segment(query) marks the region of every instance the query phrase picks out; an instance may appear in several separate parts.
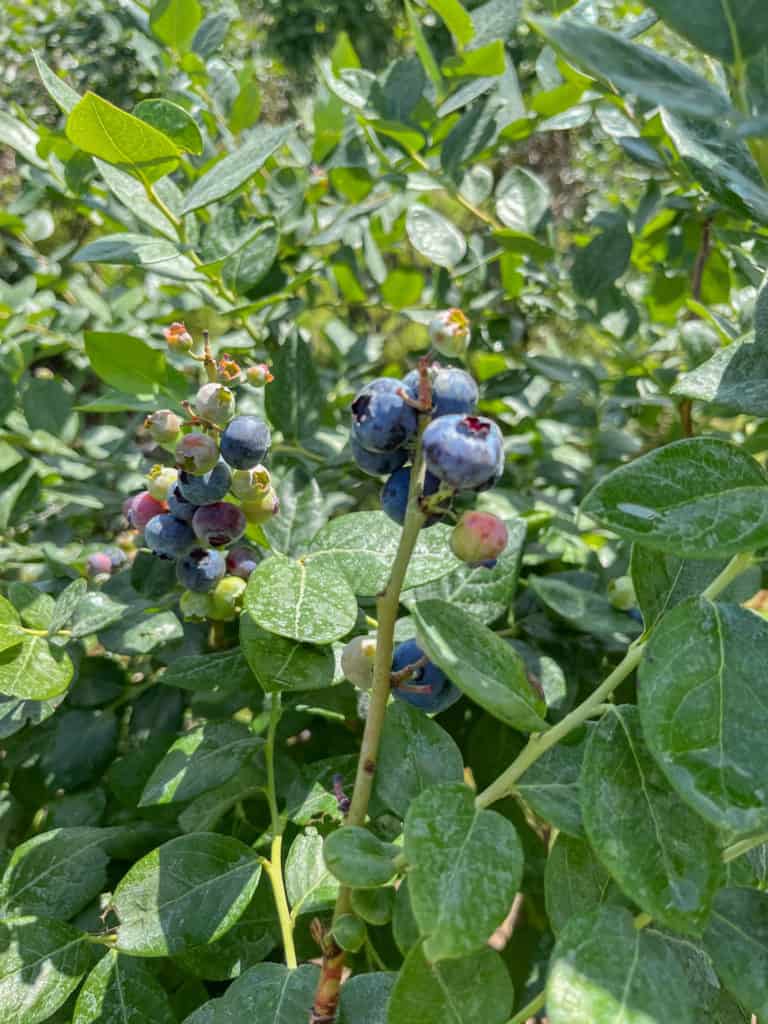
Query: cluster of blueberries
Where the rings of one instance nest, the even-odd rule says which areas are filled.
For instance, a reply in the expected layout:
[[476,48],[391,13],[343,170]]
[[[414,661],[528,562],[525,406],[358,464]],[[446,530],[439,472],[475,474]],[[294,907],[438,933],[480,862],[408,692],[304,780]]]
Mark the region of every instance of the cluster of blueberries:
[[[420,369],[409,372],[403,380],[382,377],[366,385],[352,401],[351,451],[359,467],[368,474],[387,476],[381,495],[382,510],[401,526],[406,518],[411,479],[411,465],[425,395],[430,402],[430,420],[420,437],[426,471],[419,500],[426,528],[452,514],[446,504],[457,492],[481,492],[494,486],[504,470],[503,434],[492,420],[477,414],[478,386],[464,369],[433,364],[428,369],[428,386]],[[393,695],[429,713],[438,713],[454,703],[461,694],[440,668],[428,660],[416,640],[408,640],[395,647],[390,676]],[[451,548],[457,557],[474,567],[493,567],[508,541],[507,527],[498,517],[479,511],[464,512],[451,533]],[[376,646],[374,638],[358,636],[347,644],[342,655],[342,668],[347,678],[361,689],[371,689]],[[445,329],[446,319],[461,311],[447,311],[431,330],[433,346],[440,350],[439,331]]]
[[[193,402],[184,404],[190,414],[186,420],[167,408],[149,414],[144,424],[153,441],[174,453],[176,467],[155,465],[148,475],[147,489],[127,499],[123,511],[132,528],[143,530],[145,546],[159,558],[176,560],[176,576],[183,589],[180,608],[187,619],[231,620],[237,616],[248,577],[257,564],[258,556],[249,546],[232,546],[242,538],[249,524],[263,524],[279,511],[279,502],[267,469],[262,465],[272,441],[268,425],[256,415],[235,415],[235,397],[231,388],[215,379],[199,388]],[[217,368],[206,347],[206,357],[196,357],[205,363],[209,377],[219,374],[228,384],[269,379],[259,366],[260,375],[244,373],[227,357]],[[175,324],[165,332],[169,341],[178,345],[185,335],[192,342],[183,325]]]

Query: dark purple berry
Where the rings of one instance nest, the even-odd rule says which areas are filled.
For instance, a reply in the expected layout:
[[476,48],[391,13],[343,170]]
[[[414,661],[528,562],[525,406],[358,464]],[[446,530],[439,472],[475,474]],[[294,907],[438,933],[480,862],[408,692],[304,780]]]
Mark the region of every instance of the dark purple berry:
[[214,547],[221,547],[232,543],[242,536],[246,527],[246,518],[240,508],[228,502],[219,502],[198,508],[193,518],[192,524],[194,532],[202,543]]
[[144,533],[145,543],[155,555],[164,558],[175,559],[190,551],[197,543],[194,531],[188,524],[167,513],[154,516],[147,524]]
[[224,556],[218,551],[196,548],[178,560],[176,572],[178,581],[185,589],[195,592],[204,593],[213,589],[226,572],[226,562]]
[[228,573],[241,578],[247,580],[258,564],[259,558],[255,551],[246,547],[232,548],[227,554],[226,559],[226,568]]
[[215,467],[207,473],[200,475],[190,474],[182,470],[179,476],[178,487],[185,500],[195,506],[209,505],[219,501],[225,496],[229,489],[231,480],[231,472],[225,461],[219,460]]
[[[388,517],[401,526],[405,519],[411,475],[411,467],[404,467],[394,472],[385,483],[381,496],[382,509]],[[423,496],[429,497],[437,492],[441,482],[428,471],[424,479]],[[433,513],[426,519],[425,528],[433,525],[443,518],[440,513]]]
[[170,490],[168,496],[168,506],[170,513],[178,519],[190,523],[198,506],[193,504],[186,499],[182,493],[180,488],[179,481]]
[[[427,659],[425,664],[419,665],[410,676],[393,686],[393,694],[397,699],[404,700],[423,711],[431,713],[438,710],[440,697],[446,685],[450,685],[444,672]],[[392,667],[393,674],[399,672],[411,665],[419,663],[424,657],[424,652],[415,640],[411,639],[397,645],[393,654]]]
[[350,437],[350,446],[354,460],[359,468],[369,475],[380,476],[390,474],[404,465],[408,458],[408,451],[402,448],[387,452],[372,452],[362,448],[355,438]]

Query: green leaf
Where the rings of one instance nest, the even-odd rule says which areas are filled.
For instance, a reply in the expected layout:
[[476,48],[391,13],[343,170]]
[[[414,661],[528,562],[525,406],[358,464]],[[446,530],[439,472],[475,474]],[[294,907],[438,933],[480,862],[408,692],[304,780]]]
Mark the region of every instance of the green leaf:
[[162,684],[201,693],[219,688],[229,691],[254,689],[254,676],[242,652],[236,649],[232,649],[203,655],[193,655],[174,658],[160,679]]
[[501,638],[480,623],[469,618],[460,610],[443,601],[429,600],[418,603],[413,610],[419,642],[426,653],[466,695],[494,716],[514,728],[530,732],[546,728],[545,705],[529,683],[522,658]]
[[147,99],[139,102],[134,108],[133,114],[157,129],[168,137],[182,150],[198,155],[203,152],[203,143],[200,130],[192,116],[182,107],[166,99]]
[[458,0],[427,0],[428,4],[441,18],[460,46],[464,46],[472,40],[475,32],[472,17]]
[[442,88],[442,78],[439,68],[411,5],[407,0],[405,0],[405,9],[409,31],[413,39],[414,48],[427,74],[439,93]]
[[288,439],[299,439],[310,437],[316,433],[325,403],[325,393],[319,378],[315,356],[310,345],[302,339],[298,331],[291,331],[277,353],[273,366],[274,381],[267,386],[265,397],[265,409],[270,420]]
[[139,807],[189,800],[228,781],[264,741],[243,724],[235,721],[212,721],[187,732],[173,743],[150,777],[144,789],[139,803]]
[[482,46],[468,50],[446,59],[442,65],[443,74],[448,77],[489,76],[499,76],[504,73],[506,66],[506,55],[504,45],[501,39],[495,39]]
[[205,1003],[184,1020],[183,1024],[230,1024],[235,1021],[253,1021],[259,1024],[305,1024],[309,1018],[319,974],[318,968],[305,963],[293,970],[279,963],[264,963],[250,968],[231,984],[223,996]]
[[639,671],[638,700],[646,743],[676,790],[703,818],[722,830],[745,834],[768,829],[768,742],[762,720],[762,655],[768,655],[768,624],[762,617],[741,607],[692,598],[668,612],[654,630]]
[[305,643],[328,644],[350,632],[357,618],[357,600],[346,579],[330,561],[308,558],[295,561],[279,554],[275,554],[258,565],[250,577],[244,600],[244,607],[257,625],[270,632]]
[[693,45],[720,60],[730,62],[753,55],[768,44],[768,11],[761,0],[699,0],[694,9],[679,0],[647,0],[647,2],[669,26],[689,40]]
[[710,924],[704,936],[704,945],[711,957],[719,977],[742,1004],[762,1018],[768,1011],[768,993],[764,982],[768,968],[768,894],[750,888],[734,888],[722,889],[716,896]]
[[660,1024],[673,1021],[677,1024],[696,1024],[691,1009],[692,1002],[680,963],[661,937],[644,930],[637,930],[628,911],[614,906],[604,906],[590,913],[571,918],[560,935],[550,960],[546,1004],[550,1024],[594,1024],[611,1021],[627,1024]]
[[85,934],[60,921],[31,917],[17,917],[0,920],[0,1002],[6,1024],[38,1024],[48,1019],[65,1003],[93,962],[93,951]]
[[401,852],[399,847],[383,842],[365,828],[354,826],[345,826],[329,834],[325,840],[323,851],[325,863],[333,875],[345,885],[355,888],[373,888],[388,883],[393,877],[396,871],[394,860]]
[[128,606],[113,600],[108,595],[101,592],[90,592],[84,596],[78,604],[71,627],[72,638],[79,638],[94,634],[119,621],[123,618]]
[[768,542],[768,495],[765,473],[753,458],[728,442],[709,438],[697,438],[673,443],[643,456],[605,476],[584,499],[582,511],[625,538],[638,541],[656,550],[667,551],[681,557],[704,559],[721,558],[762,546]]
[[500,180],[496,188],[495,197],[495,207],[497,216],[506,227],[531,235],[535,234],[536,230],[549,208],[551,201],[551,193],[545,182],[528,170],[516,167],[507,171]]
[[280,236],[274,225],[265,225],[243,246],[223,263],[222,276],[225,285],[237,294],[245,294],[257,285],[265,277],[272,266],[278,253]]
[[587,913],[604,903],[625,903],[624,898],[606,870],[585,841],[560,833],[550,848],[545,869],[545,895],[547,915],[555,935],[559,934],[570,919],[577,915]]
[[763,345],[749,341],[739,341],[717,351],[713,356],[690,371],[679,375],[671,393],[710,403],[716,403],[731,412],[763,417],[768,416],[768,352]]
[[71,1024],[129,1024],[142,1018],[155,1024],[177,1024],[167,992],[162,987],[148,964],[139,959],[125,956],[109,950],[87,977],[79,993]]
[[166,370],[165,356],[163,352],[152,348],[140,339],[130,335],[121,333],[86,331],[85,336],[85,349],[93,371],[108,384],[122,391],[134,394],[154,393],[165,380]]
[[157,39],[169,46],[178,53],[184,53],[189,49],[202,18],[202,10],[198,0],[155,0],[150,13],[149,21],[150,27]]
[[193,281],[202,279],[194,264],[188,257],[181,255],[178,249],[173,243],[166,239],[127,233],[109,235],[87,244],[75,252],[72,257],[73,261],[121,265],[140,266],[159,275],[173,279],[185,281]]
[[404,833],[404,852],[409,865],[408,882],[412,908],[421,933],[425,938],[423,952],[430,962],[465,956],[483,948],[490,936],[506,917],[521,881],[523,865],[523,851],[514,826],[497,812],[476,809],[472,790],[460,782],[431,786],[413,800],[406,815]]
[[[11,603],[5,598],[0,595],[0,652],[19,645],[27,635],[22,627],[18,613]],[[52,602],[48,595],[41,594],[33,588],[32,600],[37,602],[40,598],[47,597],[52,607]],[[41,627],[35,625],[35,618],[34,614],[30,623],[25,616],[25,622],[35,628],[47,628],[47,622]],[[17,583],[10,586],[18,588],[25,585]],[[26,602],[27,596],[24,592],[24,598]]]
[[466,252],[466,240],[461,231],[441,214],[419,203],[415,203],[408,208],[406,219],[406,231],[411,244],[427,260],[441,267],[451,269],[461,262]]
[[531,22],[548,40],[593,77],[613,85],[621,91],[636,96],[653,106],[660,105],[681,113],[702,118],[717,118],[730,113],[731,106],[727,95],[688,67],[647,47],[631,43],[621,36],[596,27],[581,20],[563,18],[558,21],[537,18]]
[[683,934],[700,935],[708,917],[712,899],[719,883],[721,868],[717,834],[679,799],[648,752],[642,737],[637,709],[632,706],[611,707],[593,730],[584,759],[581,780],[582,811],[586,833],[595,852],[629,898],[661,924]]
[[375,925],[384,925],[389,923],[392,918],[396,891],[394,887],[384,887],[375,889],[356,889],[352,891],[351,900],[353,912],[366,922]]
[[316,913],[327,909],[333,905],[338,894],[339,884],[327,867],[323,858],[323,838],[315,828],[309,827],[296,836],[290,848],[285,865],[285,879],[286,891],[292,915],[296,918],[299,914]]
[[342,987],[341,991],[338,1024],[387,1024],[387,1005],[396,977],[394,973],[381,971],[359,974],[348,979]]
[[[178,239],[175,224],[148,199],[143,183],[115,166],[96,158],[94,162],[109,191],[113,193],[131,215],[150,227],[156,232],[176,243]],[[155,191],[173,214],[178,213],[180,194],[178,189],[171,180],[166,178],[155,183]]]
[[400,818],[404,818],[411,802],[424,790],[437,783],[459,781],[463,780],[463,760],[461,752],[449,734],[436,722],[405,701],[394,701],[387,709],[382,733],[374,784],[375,796]]
[[336,666],[333,652],[330,647],[305,644],[279,636],[260,628],[247,613],[240,618],[240,643],[246,659],[261,687],[267,692],[278,692],[284,690],[308,690],[321,689],[332,685],[336,678]]
[[42,83],[48,93],[64,113],[69,114],[80,99],[80,95],[64,81],[45,63],[37,52],[33,50],[33,56],[38,73]]
[[293,126],[263,126],[254,130],[247,142],[232,153],[220,160],[197,181],[186,196],[183,210],[185,214],[208,205],[229,195],[241,187],[260,170],[269,157],[287,141],[293,131]]
[[623,220],[618,220],[614,225],[598,234],[588,245],[577,250],[571,269],[571,277],[576,294],[586,299],[593,299],[599,291],[608,287],[621,277],[629,265],[632,248],[632,239]]
[[543,577],[532,575],[528,577],[528,583],[533,593],[543,602],[545,606],[576,629],[599,636],[610,636],[618,633],[633,635],[639,632],[639,626],[624,613],[615,609],[604,595],[574,585],[566,579],[559,579],[555,574]]
[[516,784],[516,791],[537,815],[561,831],[572,836],[583,836],[580,775],[588,736],[587,730],[578,742],[561,742],[547,751],[528,768]]
[[54,634],[67,625],[73,616],[78,605],[87,591],[87,585],[85,580],[77,579],[67,586],[59,595],[52,610],[51,617],[48,626],[48,634]]
[[491,145],[497,136],[498,132],[497,116],[498,112],[498,104],[495,97],[490,97],[487,101],[470,107],[452,129],[444,141],[440,155],[441,165],[445,172],[455,178],[459,178],[463,167]]
[[176,168],[179,159],[177,147],[171,139],[144,122],[89,91],[70,112],[66,125],[66,134],[70,141],[84,151],[113,165],[150,184],[165,176]]
[[274,481],[280,502],[280,513],[264,525],[264,532],[272,549],[284,554],[304,554],[318,531],[324,524],[328,517],[326,506],[320,487],[314,478],[307,479],[305,470],[294,467],[279,480]]
[[514,996],[514,990],[505,964],[499,954],[488,948],[471,956],[432,964],[427,961],[421,946],[417,945],[411,950],[401,968],[390,997],[387,1024],[423,1024],[427,1021],[438,1021],[442,1024],[464,1024],[481,1021],[485,1024],[504,1024],[511,1012]]
[[5,913],[45,914],[64,919],[71,918],[81,910],[106,887],[106,867],[109,858],[104,851],[104,842],[113,835],[115,830],[84,827],[80,828],[61,828],[39,834],[16,847],[0,881],[0,903]]
[[[356,593],[362,596],[375,596],[385,586],[400,539],[402,530],[382,512],[357,512],[338,517],[330,521],[314,538],[308,560],[331,565],[343,574]],[[410,561],[404,584],[405,590],[440,578],[461,565],[448,548],[449,527],[437,524],[421,532]]]
[[262,758],[247,761],[237,774],[221,785],[205,792],[193,800],[180,814],[178,820],[183,831],[189,833],[214,830],[222,818],[240,801],[263,795],[267,788],[266,767]]
[[38,155],[37,148],[39,137],[35,131],[5,111],[0,110],[0,143],[11,147],[29,163],[38,168],[43,170],[47,168],[47,162]]
[[0,652],[0,695],[23,698],[27,700],[43,701],[56,696],[66,690],[73,676],[73,667],[70,658],[60,649],[52,646],[43,638],[26,636],[21,643]]
[[118,884],[113,897],[113,906],[120,922],[116,947],[119,951],[136,956],[168,956],[216,940],[231,928],[244,912],[250,902],[259,880],[261,865],[255,852],[238,840],[213,833],[196,833],[175,838],[151,852],[134,864]]

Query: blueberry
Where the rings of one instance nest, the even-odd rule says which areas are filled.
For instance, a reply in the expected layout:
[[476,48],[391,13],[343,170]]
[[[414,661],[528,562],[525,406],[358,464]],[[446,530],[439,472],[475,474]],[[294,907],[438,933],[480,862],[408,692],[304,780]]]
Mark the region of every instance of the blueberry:
[[271,477],[269,472],[263,465],[258,464],[247,470],[235,470],[232,474],[230,489],[236,497],[245,502],[258,500],[269,490],[271,483]]
[[104,552],[96,552],[88,556],[86,563],[86,571],[89,576],[111,574],[113,567],[112,560],[108,554]]
[[503,520],[490,513],[475,510],[465,512],[451,533],[450,546],[455,556],[474,567],[479,566],[494,567],[497,558],[506,548],[508,541],[508,530]]
[[402,382],[391,378],[379,378],[361,390],[352,403],[352,436],[359,446],[371,452],[390,452],[405,445],[415,434],[418,421],[417,413],[398,392],[402,387]]
[[230,488],[231,478],[231,473],[227,463],[220,459],[213,469],[202,475],[193,475],[182,470],[179,477],[179,489],[183,497],[192,504],[199,506],[212,504],[221,500]]
[[195,399],[195,410],[200,418],[223,427],[234,416],[235,406],[235,400],[233,392],[221,384],[214,382],[203,385],[199,390]]
[[215,467],[219,458],[218,448],[215,440],[208,435],[198,432],[192,432],[181,438],[176,447],[175,451],[178,467],[188,473],[197,474],[205,474]]
[[228,574],[247,580],[258,564],[259,558],[256,552],[249,548],[245,547],[232,548],[227,554],[226,559],[226,568]]
[[249,469],[262,462],[270,446],[271,436],[269,428],[265,422],[257,417],[245,415],[233,418],[223,432],[221,438],[221,454],[230,467],[237,469]]
[[[397,699],[404,700],[423,711],[432,712],[436,710],[439,698],[448,683],[445,673],[428,659],[425,665],[418,667],[409,678],[393,688],[393,694]],[[425,655],[415,639],[411,639],[397,645],[394,651],[391,670],[396,673],[421,660]]]
[[168,494],[168,508],[171,514],[177,518],[186,522],[191,522],[198,506],[188,501],[182,493],[179,482],[177,482]]
[[428,470],[450,487],[459,490],[468,490],[481,487],[496,479],[503,464],[503,448],[501,432],[496,424],[484,417],[452,414],[433,420],[426,429],[423,436],[423,447]]
[[242,510],[248,523],[260,525],[268,521],[279,512],[280,502],[274,487],[270,485],[259,497],[251,501],[243,501]]
[[225,574],[226,570],[226,564],[224,556],[218,551],[196,548],[178,560],[176,570],[178,582],[186,589],[200,594],[211,591]]
[[154,412],[146,417],[144,424],[153,440],[160,444],[174,444],[178,438],[182,424],[182,419],[169,409],[162,409]]
[[[382,509],[389,518],[400,525],[404,522],[411,476],[411,467],[404,467],[395,471],[387,480],[382,491],[381,498]],[[425,473],[423,493],[426,498],[436,493],[440,485],[440,481],[430,473]],[[427,519],[425,527],[433,525],[441,520],[442,516],[438,514],[432,514]]]
[[215,547],[219,547],[227,545],[239,539],[245,531],[246,519],[240,508],[228,502],[219,502],[201,507],[195,512],[192,522],[194,532],[202,543]]
[[471,333],[470,324],[466,316],[460,309],[452,308],[437,313],[429,325],[430,340],[433,348],[444,355],[451,357],[457,357],[463,355],[469,344]]
[[344,675],[352,684],[363,690],[370,690],[373,684],[373,672],[376,647],[376,639],[369,636],[356,636],[346,644],[341,653],[341,668]]
[[153,498],[146,490],[135,495],[130,501],[130,505],[124,506],[129,525],[137,529],[144,529],[151,519],[161,514],[167,510],[165,503]]
[[[438,367],[431,376],[433,418],[454,414],[466,415],[474,411],[479,399],[479,392],[476,382],[466,371],[453,367]],[[412,398],[417,399],[419,390],[419,373],[417,369],[408,373],[403,381],[404,388]]]
[[167,501],[169,492],[176,482],[178,478],[178,472],[175,468],[159,465],[154,465],[147,476],[147,490],[152,497],[161,502]]
[[218,582],[211,596],[208,614],[211,619],[222,621],[231,621],[237,617],[242,603],[242,596],[246,588],[246,582],[238,577],[227,575]]
[[350,437],[350,446],[353,457],[359,468],[369,475],[377,476],[390,474],[404,465],[408,458],[408,452],[402,448],[387,452],[373,452],[365,450],[354,437]]
[[195,535],[190,525],[168,513],[157,515],[148,522],[144,532],[145,542],[152,552],[162,558],[178,558],[192,549],[197,543]]

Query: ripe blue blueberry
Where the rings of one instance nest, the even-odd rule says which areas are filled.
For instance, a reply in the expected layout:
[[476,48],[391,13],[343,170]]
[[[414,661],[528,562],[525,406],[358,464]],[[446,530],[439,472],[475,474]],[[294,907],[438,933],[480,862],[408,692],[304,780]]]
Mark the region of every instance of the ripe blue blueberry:
[[[411,475],[411,467],[404,467],[395,471],[387,480],[382,491],[381,498],[382,509],[388,517],[401,526],[405,519]],[[428,471],[424,479],[423,496],[428,497],[436,493],[440,485],[440,481]],[[439,514],[431,514],[427,519],[425,527],[433,525],[443,517]]]
[[433,420],[426,429],[423,436],[423,449],[428,470],[448,486],[457,490],[469,490],[481,487],[496,479],[503,464],[503,446],[501,433],[497,425],[485,417],[451,414]]
[[222,456],[229,466],[236,469],[249,469],[262,462],[270,446],[271,436],[269,428],[264,421],[253,415],[238,416],[231,420],[221,435],[220,448]]
[[402,448],[387,452],[374,452],[368,451],[361,446],[353,436],[350,440],[350,446],[353,457],[359,468],[369,475],[379,476],[391,473],[403,466],[408,458],[408,452]]
[[[192,503],[185,498],[181,490],[179,481],[171,489],[168,495],[168,508],[171,514],[177,518],[190,523],[198,506]],[[194,479],[203,479],[201,478],[191,478]]]
[[418,421],[416,412],[398,392],[402,387],[402,382],[391,378],[378,378],[362,389],[352,403],[352,436],[359,446],[371,452],[389,452],[404,446],[415,434]]
[[226,561],[224,556],[218,551],[196,548],[178,560],[176,570],[178,582],[186,589],[200,594],[211,591],[225,574],[226,570]]
[[197,506],[208,505],[220,501],[230,488],[231,472],[226,462],[220,459],[213,469],[202,475],[193,475],[182,470],[179,476],[179,489],[185,500]]
[[243,534],[247,525],[245,516],[239,507],[227,502],[218,502],[210,505],[202,506],[195,512],[192,523],[194,532],[202,543],[214,547],[220,547],[225,546],[239,539]]
[[[433,411],[433,418],[441,417],[450,414],[458,414],[465,415],[473,412],[480,397],[476,381],[463,369],[452,367],[438,367],[432,375],[431,380]],[[419,390],[419,370],[413,370],[408,373],[403,381],[404,388],[412,398],[417,399]]]
[[147,524],[144,531],[145,543],[154,554],[162,558],[173,559],[181,557],[198,544],[194,532],[189,524],[168,513],[153,516]]
[[[428,659],[425,664],[420,666],[407,678],[393,688],[393,694],[395,698],[406,701],[415,707],[428,713],[433,713],[442,710],[457,699],[459,692],[447,679],[446,674]],[[415,639],[411,639],[397,645],[393,654],[392,671],[398,672],[420,661],[425,655]],[[450,698],[447,704],[443,698],[444,693]]]

